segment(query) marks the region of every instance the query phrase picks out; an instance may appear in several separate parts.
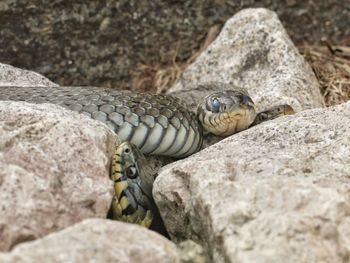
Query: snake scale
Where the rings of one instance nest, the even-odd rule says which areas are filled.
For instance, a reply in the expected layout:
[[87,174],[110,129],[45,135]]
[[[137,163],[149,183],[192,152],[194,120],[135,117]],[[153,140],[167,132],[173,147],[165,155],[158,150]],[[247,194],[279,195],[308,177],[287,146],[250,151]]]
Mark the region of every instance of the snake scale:
[[[228,90],[215,92],[206,96],[198,105],[197,112],[193,112],[186,104],[176,97],[168,95],[140,93],[136,93],[129,91],[120,91],[106,88],[78,87],[0,87],[0,100],[24,101],[34,103],[51,103],[59,105],[71,110],[79,112],[104,123],[112,129],[124,143],[117,148],[112,161],[111,176],[114,182],[115,194],[112,206],[114,217],[124,221],[137,223],[149,227],[152,222],[155,206],[152,199],[152,187],[154,179],[154,172],[150,168],[143,154],[161,155],[179,158],[188,156],[201,149],[204,131],[220,136],[227,136],[245,129],[252,125],[281,116],[295,113],[289,105],[279,105],[257,114],[254,103],[245,90],[229,86]],[[213,84],[201,86],[202,90]]]
[[117,90],[103,89],[96,90],[86,87],[54,87],[50,88],[42,87],[25,88],[9,87],[0,88],[0,100],[4,100],[23,101],[35,103],[51,103],[60,105],[71,110],[79,112],[104,123],[117,133],[121,141],[132,141],[143,153],[156,155],[159,154],[167,156],[180,157],[189,155],[199,150],[202,140],[202,136],[201,127],[199,126],[194,113],[187,110],[186,106],[178,98],[164,95],[146,94],[116,91]]

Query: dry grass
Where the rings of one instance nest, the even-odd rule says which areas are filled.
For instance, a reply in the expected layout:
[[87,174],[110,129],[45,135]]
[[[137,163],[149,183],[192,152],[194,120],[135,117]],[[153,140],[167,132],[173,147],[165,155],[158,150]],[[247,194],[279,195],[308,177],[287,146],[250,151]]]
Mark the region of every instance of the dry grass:
[[[324,96],[326,105],[328,106],[342,103],[350,99],[350,47],[333,47],[326,43],[324,46],[298,46],[299,50],[311,66],[320,84],[321,93]],[[175,83],[181,76],[183,72],[210,44],[217,36],[220,31],[220,27],[214,26],[209,31],[200,49],[194,52],[192,56],[185,62],[177,62],[177,54],[176,50],[170,59],[163,58],[160,62],[151,65],[143,64],[139,64],[133,74],[132,83],[133,90],[149,91],[159,93],[163,93]]]
[[324,97],[326,105],[329,106],[342,103],[348,101],[350,98],[350,47],[332,47],[329,45],[324,46],[303,46],[299,47],[300,51],[311,66],[320,84],[321,93]]
[[187,66],[187,63],[180,63],[176,62],[176,52],[169,61],[162,59],[162,62],[157,63],[152,65],[143,64],[139,64],[136,69],[133,73],[132,80],[132,89],[142,91],[149,91],[155,93],[163,93],[177,81],[180,77],[182,73]]
[[212,41],[216,38],[220,31],[220,26],[213,26],[209,31],[204,41],[199,50],[194,51],[191,57],[187,61],[183,62],[177,62],[177,51],[175,51],[173,55],[170,59],[162,58],[161,61],[152,65],[143,64],[139,64],[136,69],[133,73],[132,78],[132,89],[137,90],[154,92],[159,93],[163,93],[175,83],[181,76],[184,70],[209,46]]

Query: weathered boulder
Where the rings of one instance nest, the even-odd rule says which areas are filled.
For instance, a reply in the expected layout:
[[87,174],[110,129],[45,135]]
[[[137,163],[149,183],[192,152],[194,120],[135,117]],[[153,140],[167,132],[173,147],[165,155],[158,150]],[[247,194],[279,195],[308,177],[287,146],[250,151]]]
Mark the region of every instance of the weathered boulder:
[[336,107],[307,110],[291,116],[282,117],[256,126],[232,136],[185,159],[164,167],[155,182],[153,194],[170,236],[178,241],[190,238],[200,243],[211,255],[214,262],[347,262],[350,256],[350,102]]
[[[244,9],[227,21],[219,36],[184,72],[180,80],[168,92],[192,89],[203,83],[212,82],[222,82],[247,89],[256,104],[259,111],[280,104],[289,104],[297,111],[310,108],[321,107],[325,104],[320,93],[318,82],[311,68],[305,61],[293,44],[275,13],[266,9]],[[216,89],[226,89],[225,86]]]
[[41,239],[16,246],[10,253],[0,253],[0,261],[4,263],[9,262],[48,262],[52,263],[57,262],[118,262],[122,263],[143,262],[178,262],[178,258],[176,246],[170,241],[156,233],[139,226],[109,220],[97,219],[87,219],[82,222],[58,232],[50,234]]
[[112,183],[109,177],[109,163],[117,138],[115,134],[105,125],[80,114],[72,112],[51,104],[36,105],[20,102],[2,101],[0,105],[0,207],[1,214],[0,221],[0,250],[7,250],[21,242],[35,239],[89,217],[106,217],[112,198],[113,190]]
[[46,87],[47,86],[59,86],[48,79],[41,75],[35,72],[17,68],[10,65],[0,63],[0,86],[18,86],[23,87],[38,86],[42,87],[42,86]]

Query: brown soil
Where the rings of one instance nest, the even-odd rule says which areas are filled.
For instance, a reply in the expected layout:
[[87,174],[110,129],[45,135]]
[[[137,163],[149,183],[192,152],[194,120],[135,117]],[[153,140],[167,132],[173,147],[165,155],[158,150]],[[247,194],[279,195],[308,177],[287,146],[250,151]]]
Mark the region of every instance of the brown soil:
[[158,0],[150,1],[128,0],[71,1],[65,0],[30,0],[24,1],[2,0],[0,4],[0,62],[36,71],[48,77],[55,82],[62,85],[85,85],[108,86],[119,88],[129,88],[133,86],[138,88],[158,86],[159,92],[176,80],[183,69],[193,59],[203,43],[210,28],[220,28],[226,20],[243,8],[256,7],[265,7],[275,11],[296,44],[318,44],[325,39],[336,45],[350,45],[350,0],[340,1],[330,0],[318,1],[277,0],[279,1],[261,0],[234,1],[230,0]]

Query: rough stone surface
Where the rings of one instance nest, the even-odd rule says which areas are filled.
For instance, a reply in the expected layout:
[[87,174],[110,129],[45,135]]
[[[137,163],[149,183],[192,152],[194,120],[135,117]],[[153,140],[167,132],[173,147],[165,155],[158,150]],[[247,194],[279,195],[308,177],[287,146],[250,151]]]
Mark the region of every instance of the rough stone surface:
[[208,262],[207,257],[206,259],[206,254],[202,246],[198,244],[191,240],[186,240],[182,242],[178,245],[178,247],[179,255],[181,263],[204,263]]
[[114,221],[99,219],[87,219],[80,223],[35,241],[19,245],[9,253],[0,253],[0,261],[4,263],[11,262],[48,262],[53,263],[64,262],[116,262],[120,263],[157,262],[178,262],[176,246],[170,241],[156,233],[139,226]]
[[52,82],[43,76],[35,72],[21,69],[5,64],[0,63],[0,86],[18,86],[22,87],[39,86],[45,86],[43,87],[50,86],[58,86],[58,85]]
[[332,108],[307,110],[291,116],[287,116],[261,124],[232,136],[188,158],[164,167],[155,182],[153,194],[170,236],[178,241],[190,238],[203,245],[210,254],[214,262],[349,262],[350,255],[350,102]]
[[247,89],[257,106],[257,110],[263,110],[278,104],[289,104],[297,111],[304,109],[324,106],[324,102],[320,92],[317,80],[311,68],[305,61],[293,44],[275,13],[266,9],[247,9],[239,12],[234,17],[227,21],[223,29],[217,39],[199,56],[195,62],[186,69],[178,83],[173,86],[169,91],[170,92],[193,88],[202,83],[211,82],[220,82],[232,84]]
[[4,101],[0,103],[0,209],[1,213],[0,222],[0,250],[7,250],[21,242],[35,239],[51,232],[59,230],[83,219],[91,217],[106,217],[111,202],[113,190],[112,183],[109,179],[109,162],[117,139],[115,134],[103,124],[92,120],[85,116],[72,112],[51,104],[34,105],[29,103]]

